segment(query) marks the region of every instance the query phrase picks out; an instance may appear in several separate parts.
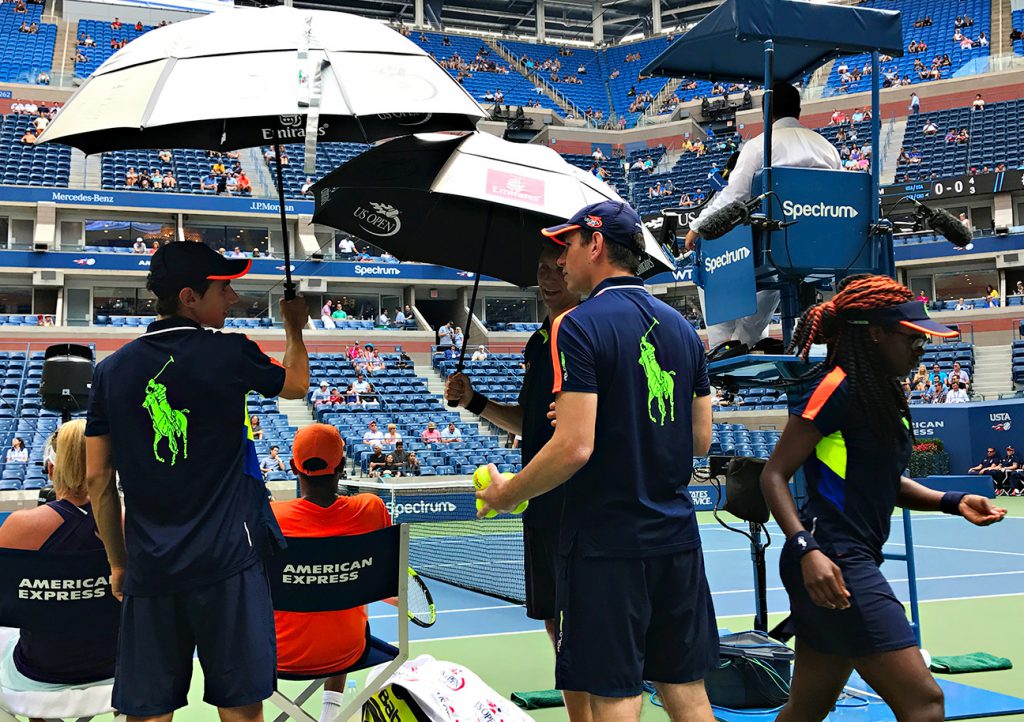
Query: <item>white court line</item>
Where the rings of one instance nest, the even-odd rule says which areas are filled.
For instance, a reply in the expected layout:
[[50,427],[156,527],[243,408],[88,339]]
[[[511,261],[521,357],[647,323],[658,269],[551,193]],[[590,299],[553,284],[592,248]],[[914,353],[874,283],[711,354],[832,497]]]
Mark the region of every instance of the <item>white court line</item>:
[[[1018,570],[1016,571],[996,572],[971,574],[949,575],[922,577],[917,577],[917,582],[928,581],[934,581],[956,579],[1003,576],[1024,575],[1024,570]],[[755,590],[751,589],[727,590],[713,591],[712,596],[753,593]],[[889,578],[885,578],[891,583],[908,582],[909,578]],[[784,587],[779,586],[777,587],[768,587],[765,591],[784,591]],[[966,599],[972,597],[961,597],[949,599]]]
[[[999,555],[1006,555],[1020,557],[1024,557],[1024,553],[1020,552],[997,551],[995,550],[967,548],[927,545],[917,544],[915,541],[914,548],[931,549],[938,550],[977,553]],[[896,542],[887,542],[887,544],[904,547],[906,545]]]
[[[508,636],[528,634],[546,634],[545,629],[521,630],[515,631],[451,636],[414,640],[410,640],[410,645],[416,645],[439,641],[448,641],[499,636]],[[919,600],[919,604],[924,604],[1000,598],[1024,596],[1024,592],[1020,593],[1009,593],[933,599],[925,599]],[[753,609],[749,612],[729,615],[716,615],[717,620],[749,618],[753,615]],[[397,641],[392,641],[391,644],[397,644]]]
[[[509,604],[503,604],[499,605],[486,606],[452,609],[440,609],[435,612],[439,615],[444,614],[465,613],[470,612],[487,611],[501,609],[511,609],[524,608],[525,605]],[[397,613],[390,614],[370,615],[367,619],[394,619],[398,617]]]

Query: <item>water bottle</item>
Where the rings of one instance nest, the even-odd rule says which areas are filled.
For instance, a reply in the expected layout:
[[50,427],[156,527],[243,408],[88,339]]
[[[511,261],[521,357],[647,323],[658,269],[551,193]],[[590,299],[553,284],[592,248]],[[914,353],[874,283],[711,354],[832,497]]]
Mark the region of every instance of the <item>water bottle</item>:
[[[343,709],[346,709],[354,702],[358,695],[357,682],[351,679],[347,681],[345,693],[344,691],[342,702]],[[344,722],[361,722],[362,718],[361,710],[356,708]]]

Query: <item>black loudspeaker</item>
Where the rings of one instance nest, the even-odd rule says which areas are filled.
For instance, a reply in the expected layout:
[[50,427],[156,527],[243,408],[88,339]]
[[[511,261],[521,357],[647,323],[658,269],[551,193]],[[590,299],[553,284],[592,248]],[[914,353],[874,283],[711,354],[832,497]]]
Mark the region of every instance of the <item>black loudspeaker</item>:
[[43,406],[47,409],[71,412],[86,409],[88,403],[94,364],[93,352],[89,347],[77,344],[56,344],[46,348],[40,391]]

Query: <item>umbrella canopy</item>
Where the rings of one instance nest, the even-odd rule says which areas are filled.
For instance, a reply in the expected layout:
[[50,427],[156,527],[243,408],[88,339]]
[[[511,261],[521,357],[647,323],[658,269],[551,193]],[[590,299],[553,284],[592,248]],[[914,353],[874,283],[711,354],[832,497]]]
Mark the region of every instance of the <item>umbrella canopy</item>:
[[279,7],[224,10],[150,31],[106,60],[71,97],[38,141],[66,143],[89,153],[120,149],[174,147],[230,150],[281,142],[326,141],[371,141],[425,131],[474,129],[476,121],[486,115],[472,97],[419,46],[379,22],[344,13]]
[[[459,137],[433,134],[398,138],[365,152],[332,172],[313,187],[316,210],[312,220],[359,236],[405,260],[437,264],[498,278],[522,287],[535,285],[538,255],[545,241],[539,230],[564,221],[585,205],[605,200],[622,200],[611,187],[592,175],[567,163],[558,153],[544,146],[511,143],[487,134],[475,133]],[[644,232],[650,262],[644,264],[651,274],[673,269],[674,264],[645,227]]]
[[764,40],[774,40],[774,73],[777,80],[794,82],[833,57],[877,50],[896,57],[904,54],[900,11],[807,2],[800,0],[727,0],[670,46],[641,71],[642,75],[683,76],[720,81],[764,81]]

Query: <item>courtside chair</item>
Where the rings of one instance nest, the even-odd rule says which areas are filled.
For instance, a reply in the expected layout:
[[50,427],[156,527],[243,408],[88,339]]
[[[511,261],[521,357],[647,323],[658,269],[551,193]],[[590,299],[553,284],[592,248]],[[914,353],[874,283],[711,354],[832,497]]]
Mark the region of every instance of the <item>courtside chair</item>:
[[[102,590],[94,581],[101,578],[109,580],[110,570],[104,550],[56,553],[6,549],[0,549],[0,629],[0,639],[0,648],[6,647],[14,629],[76,630],[105,618],[111,622],[119,617],[120,605],[111,595],[107,586],[103,595],[94,598],[62,601],[42,598],[48,590],[39,588],[39,580],[52,580],[67,588]],[[45,692],[11,692],[0,688],[0,722],[16,722],[14,714],[54,722],[69,719],[86,722],[95,716],[112,712],[111,698],[113,678],[99,681],[89,687]],[[19,593],[26,579],[38,593],[24,600]]]
[[[387,667],[360,691],[355,700],[339,713],[337,719],[348,720],[372,696],[385,686],[390,678],[408,658],[408,525],[402,524],[360,535],[319,538],[287,538],[288,547],[269,561],[268,566],[274,610],[290,612],[318,612],[343,610],[393,598],[398,600],[398,648],[371,635],[363,658],[350,667],[319,675],[278,674],[279,680],[308,681],[309,685],[292,700],[277,689],[268,701],[283,712],[274,722],[283,722],[290,718],[300,722],[318,722],[300,706],[322,687],[327,678],[370,668],[387,663]],[[312,565],[336,564],[372,558],[372,564],[360,568],[357,578],[343,583],[309,584],[295,583],[293,568]]]

